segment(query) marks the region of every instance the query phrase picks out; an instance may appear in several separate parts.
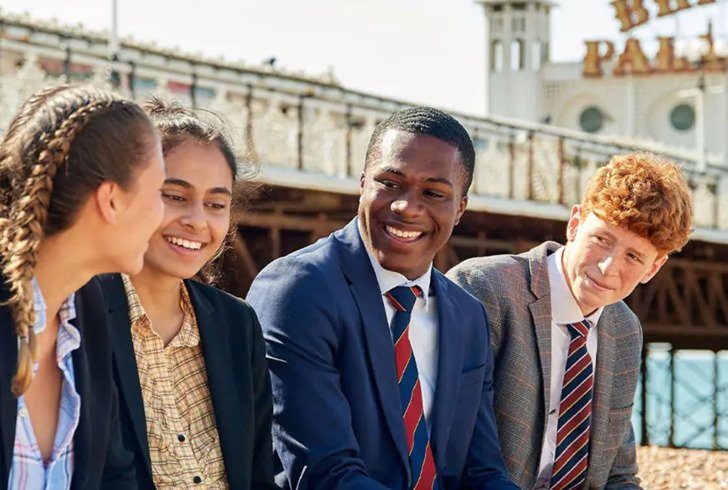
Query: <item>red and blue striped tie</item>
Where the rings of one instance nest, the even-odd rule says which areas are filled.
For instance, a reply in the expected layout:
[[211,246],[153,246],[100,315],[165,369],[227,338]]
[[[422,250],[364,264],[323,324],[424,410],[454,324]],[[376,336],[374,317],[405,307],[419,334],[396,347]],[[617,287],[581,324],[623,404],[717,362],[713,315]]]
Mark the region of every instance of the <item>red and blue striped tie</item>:
[[412,483],[409,488],[413,490],[437,489],[436,476],[436,469],[430,443],[423,410],[422,393],[415,360],[409,338],[409,332],[411,313],[417,296],[422,295],[422,290],[416,286],[412,287],[400,286],[392,289],[385,294],[396,310],[392,322],[391,329],[394,341],[396,371],[403,410],[403,417],[412,479]]
[[589,455],[593,381],[593,371],[592,360],[586,346],[590,325],[586,319],[578,323],[566,325],[571,336],[560,402],[555,456],[550,486],[554,490],[568,490],[580,488],[585,482]]

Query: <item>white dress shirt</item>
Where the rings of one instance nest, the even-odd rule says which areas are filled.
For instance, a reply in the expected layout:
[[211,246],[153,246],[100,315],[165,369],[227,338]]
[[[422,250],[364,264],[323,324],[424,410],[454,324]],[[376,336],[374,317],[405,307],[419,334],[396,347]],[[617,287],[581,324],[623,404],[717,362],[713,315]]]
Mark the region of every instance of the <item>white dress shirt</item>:
[[[564,247],[547,257],[550,293],[551,312],[551,365],[550,394],[546,429],[542,449],[538,476],[535,489],[548,489],[550,481],[555,454],[560,400],[569,347],[571,340],[566,324],[581,322],[585,317],[572,294],[565,277],[563,266],[563,255]],[[597,324],[604,308],[600,308],[586,317],[592,326],[587,337],[587,350],[591,357],[593,366],[596,366],[597,346]]]
[[431,416],[437,376],[438,358],[438,325],[436,296],[429,296],[432,266],[421,276],[413,280],[409,280],[402,274],[384,269],[367,249],[367,253],[375,273],[387,319],[390,326],[395,313],[395,308],[384,294],[393,288],[399,286],[419,286],[424,294],[416,299],[411,316],[409,335],[410,342],[417,366],[423,401],[423,410],[428,430],[432,427],[430,420]]

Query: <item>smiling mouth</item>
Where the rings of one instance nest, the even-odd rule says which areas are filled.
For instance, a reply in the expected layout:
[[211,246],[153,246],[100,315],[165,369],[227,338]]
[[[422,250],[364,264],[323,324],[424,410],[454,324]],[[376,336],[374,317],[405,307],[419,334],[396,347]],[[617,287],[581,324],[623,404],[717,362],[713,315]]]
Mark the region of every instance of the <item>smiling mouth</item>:
[[421,231],[409,231],[389,225],[385,225],[384,228],[386,233],[392,237],[399,241],[412,242],[417,240],[422,237],[424,233]]
[[598,281],[594,279],[587,274],[586,273],[586,277],[590,283],[596,287],[598,289],[606,291],[610,291],[614,289],[610,287],[609,287],[605,284]]
[[164,236],[165,240],[174,245],[184,248],[188,250],[196,251],[201,249],[205,244],[201,242],[197,241],[193,241],[171,236]]

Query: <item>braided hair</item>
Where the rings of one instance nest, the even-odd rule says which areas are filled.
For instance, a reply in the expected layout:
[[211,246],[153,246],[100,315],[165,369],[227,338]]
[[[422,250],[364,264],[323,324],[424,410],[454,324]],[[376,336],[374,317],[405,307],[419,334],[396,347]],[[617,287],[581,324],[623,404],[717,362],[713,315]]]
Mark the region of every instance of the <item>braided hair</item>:
[[142,110],[135,104],[111,93],[88,86],[60,86],[42,90],[33,95],[21,106],[11,122],[0,146],[0,269],[7,293],[5,305],[9,307],[19,341],[18,364],[12,385],[13,393],[18,397],[28,389],[36,356],[36,341],[32,326],[35,320],[32,285],[37,253],[43,237],[50,236],[71,226],[79,210],[92,192],[105,181],[113,181],[126,190],[132,185],[137,168],[151,149],[154,141],[154,129]]

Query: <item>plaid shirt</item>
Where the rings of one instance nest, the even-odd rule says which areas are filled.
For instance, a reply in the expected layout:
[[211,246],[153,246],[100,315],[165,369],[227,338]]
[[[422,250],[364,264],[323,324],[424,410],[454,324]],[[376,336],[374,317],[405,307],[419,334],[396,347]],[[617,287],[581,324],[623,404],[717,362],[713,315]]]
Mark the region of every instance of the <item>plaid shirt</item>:
[[183,314],[182,326],[176,336],[165,346],[161,338],[155,333],[128,276],[122,275],[129,306],[132,338],[144,406],[149,450],[152,466],[153,481],[158,488],[185,488],[197,485],[207,489],[227,489],[228,485],[207,378],[207,374],[195,314],[186,288],[182,282],[180,304]]
[[[56,359],[63,376],[59,415],[52,453],[48,462],[44,463],[33,429],[23,395],[18,398],[14,449],[9,481],[9,490],[30,489],[64,490],[70,489],[74,466],[74,452],[73,437],[79,422],[81,401],[76,391],[72,357],[72,352],[79,348],[81,341],[80,332],[69,322],[76,317],[74,294],[63,303],[58,315],[59,325],[56,343]],[[36,335],[40,334],[46,327],[46,306],[37,281],[33,279],[34,308],[36,319],[33,328]]]

